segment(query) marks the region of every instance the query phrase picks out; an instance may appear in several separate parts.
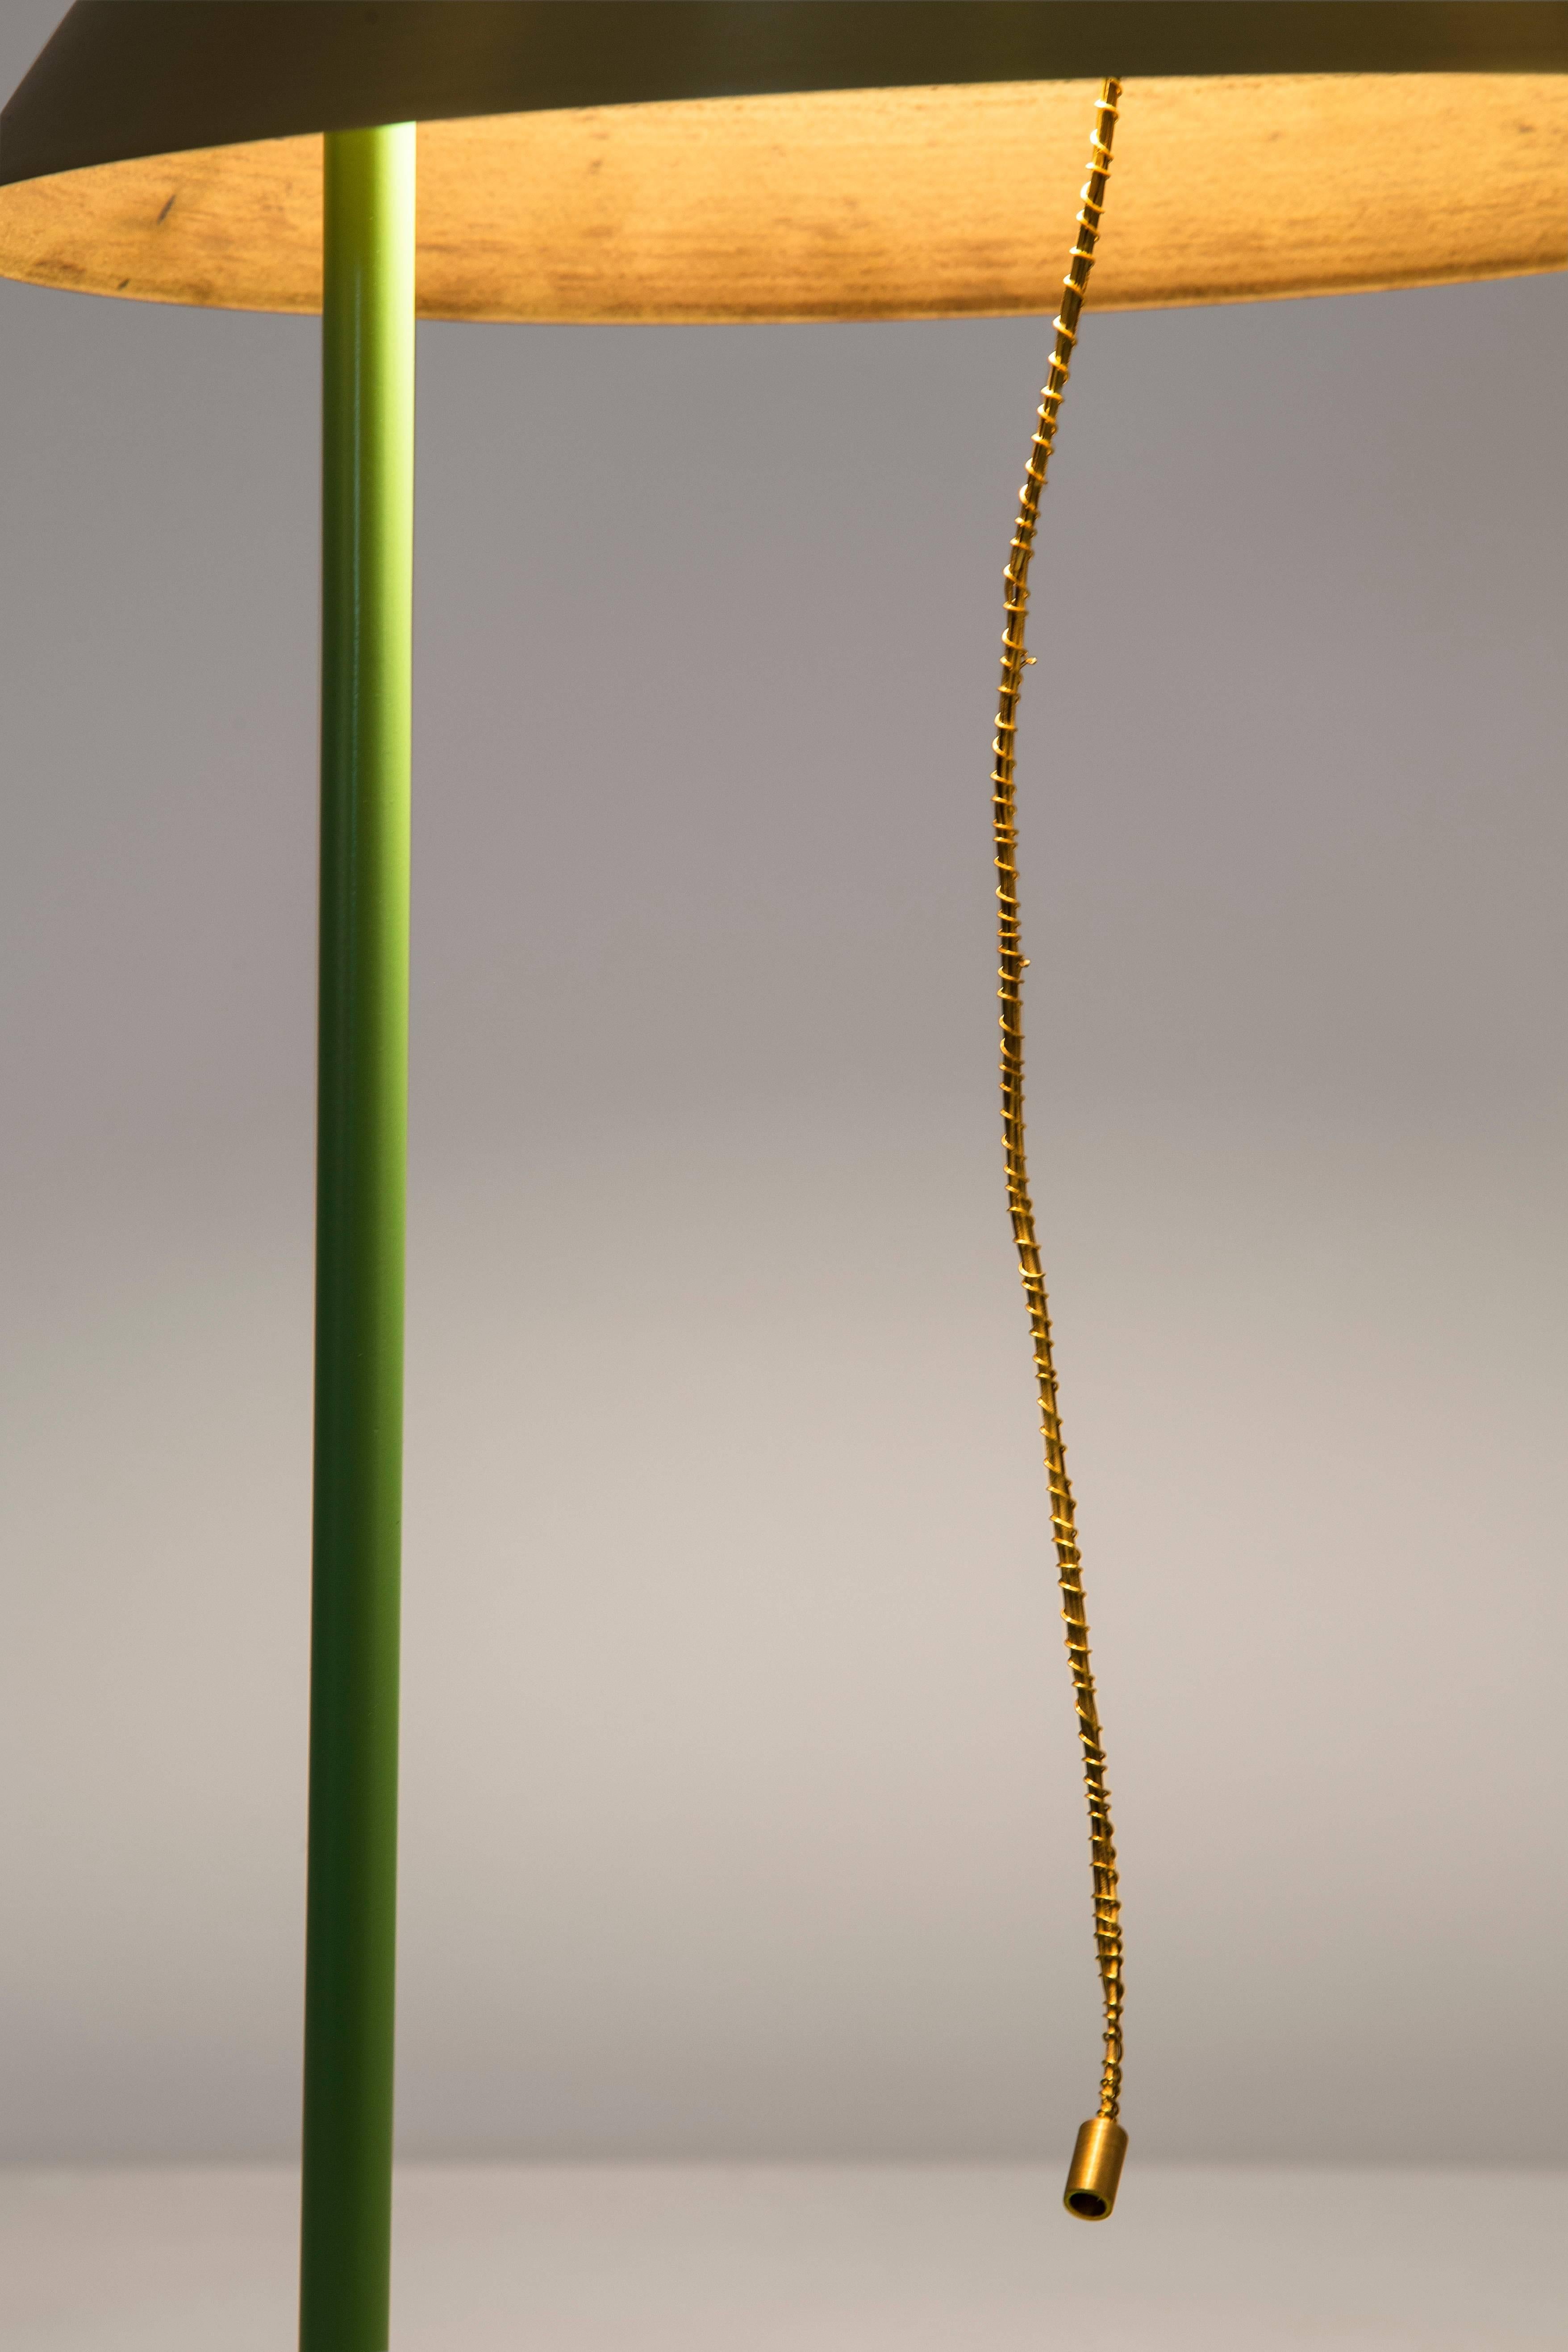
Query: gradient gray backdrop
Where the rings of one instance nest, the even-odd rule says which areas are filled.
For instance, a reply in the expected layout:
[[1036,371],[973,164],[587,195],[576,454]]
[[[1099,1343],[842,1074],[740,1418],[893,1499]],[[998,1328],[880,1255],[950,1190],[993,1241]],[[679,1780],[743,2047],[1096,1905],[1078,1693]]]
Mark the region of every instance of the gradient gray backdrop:
[[[994,1068],[988,750],[1001,573],[1047,331],[1043,321],[741,331],[422,329],[401,2106],[409,2154],[1059,2155],[1092,2102],[1099,2043],[1081,1800],[1026,1344],[1002,1204]],[[1130,1972],[1128,2122],[1150,2156],[1487,2160],[1564,2158],[1564,744],[1568,741],[1568,289],[1561,280],[1091,322],[1068,401],[1035,596],[1033,673],[1022,740],[1035,1163],[1124,1865]],[[309,1484],[318,327],[0,289],[0,742],[5,1601],[3,2152],[22,2158],[263,2156],[295,2141],[301,1944]],[[9,89],[53,21],[56,0],[11,0],[0,51]]]

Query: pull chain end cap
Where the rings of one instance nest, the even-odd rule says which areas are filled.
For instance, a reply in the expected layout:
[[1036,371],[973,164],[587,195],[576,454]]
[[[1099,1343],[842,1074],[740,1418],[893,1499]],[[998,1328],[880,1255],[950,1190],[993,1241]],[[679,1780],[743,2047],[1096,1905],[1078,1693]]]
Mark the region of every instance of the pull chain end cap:
[[1101,2115],[1086,2122],[1079,2127],[1064,2193],[1064,2204],[1068,2213],[1089,2221],[1108,2218],[1113,2208],[1128,2143],[1127,2132],[1116,2122]]

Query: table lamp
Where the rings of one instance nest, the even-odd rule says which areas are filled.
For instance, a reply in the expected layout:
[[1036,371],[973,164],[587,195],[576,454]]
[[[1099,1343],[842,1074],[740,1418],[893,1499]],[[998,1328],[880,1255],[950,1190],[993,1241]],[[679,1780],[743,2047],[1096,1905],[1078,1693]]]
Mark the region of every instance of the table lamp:
[[1045,1297],[1023,1156],[1021,955],[1013,842],[1012,773],[1033,528],[1080,310],[1237,301],[1456,281],[1563,268],[1568,255],[1568,8],[1549,0],[77,0],[0,118],[0,273],[37,284],[144,300],[322,314],[323,435],[321,887],[313,1569],[300,2334],[304,2352],[386,2352],[390,2246],[406,1053],[414,320],[727,321],[1060,314],[1010,559],[993,787],[1001,928],[1004,1126],[1009,1203],[1030,1314],[1055,1533],[1089,1790],[1107,2058],[1100,2114],[1080,2131],[1065,2200],[1083,2219],[1110,2213],[1121,2168],[1121,1948],[1114,1855]]

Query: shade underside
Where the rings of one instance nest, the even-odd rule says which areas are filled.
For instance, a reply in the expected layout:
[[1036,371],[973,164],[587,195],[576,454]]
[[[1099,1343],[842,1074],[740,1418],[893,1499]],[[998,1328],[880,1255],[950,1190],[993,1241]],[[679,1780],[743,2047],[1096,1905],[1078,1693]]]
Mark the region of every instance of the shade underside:
[[[924,317],[1037,312],[1055,305],[1087,157],[1096,84],[1056,80],[819,92],[519,113],[426,122],[419,130],[418,309],[426,317],[480,320],[700,321]],[[1568,75],[1426,73],[1134,79],[1124,89],[1110,203],[1094,281],[1095,308],[1127,309],[1344,291],[1530,273],[1568,263]],[[0,273],[36,283],[142,299],[302,313],[321,308],[321,142],[312,134],[89,167],[0,189]]]

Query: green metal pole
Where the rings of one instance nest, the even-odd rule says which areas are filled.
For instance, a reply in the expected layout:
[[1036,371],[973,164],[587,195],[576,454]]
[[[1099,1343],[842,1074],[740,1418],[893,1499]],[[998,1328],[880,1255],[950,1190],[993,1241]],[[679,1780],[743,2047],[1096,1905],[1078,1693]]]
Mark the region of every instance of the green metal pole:
[[414,126],[330,132],[325,141],[321,789],[314,1507],[300,2328],[301,2352],[386,2352],[388,2337],[394,2039],[407,1013],[414,362]]

